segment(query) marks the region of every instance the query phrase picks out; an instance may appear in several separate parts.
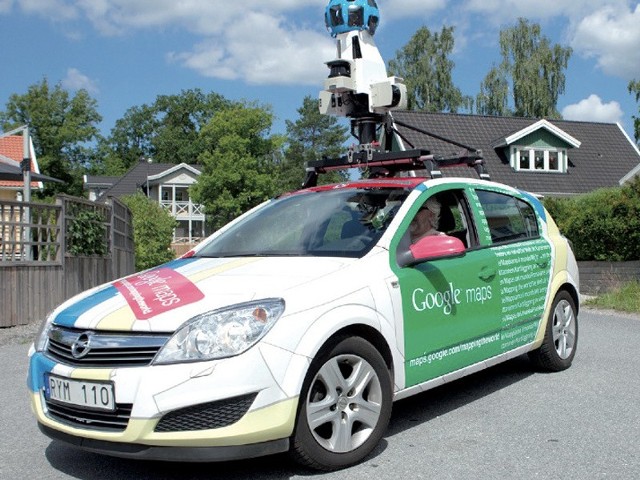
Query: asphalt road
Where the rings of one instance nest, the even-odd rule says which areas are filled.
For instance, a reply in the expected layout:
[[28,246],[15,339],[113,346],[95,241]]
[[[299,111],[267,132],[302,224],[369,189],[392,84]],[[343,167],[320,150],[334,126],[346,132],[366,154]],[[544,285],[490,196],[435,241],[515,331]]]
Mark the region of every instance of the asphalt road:
[[0,341],[0,443],[2,450],[0,479],[76,479],[85,480],[108,479],[283,479],[308,478],[341,479],[517,479],[521,478],[598,479],[640,479],[640,334],[640,317],[584,310],[581,314],[578,352],[573,367],[563,373],[545,374],[534,371],[525,356],[440,388],[396,403],[389,430],[380,445],[364,463],[343,471],[321,474],[299,468],[284,455],[238,462],[215,464],[171,464],[130,461],[85,453],[48,440],[38,430],[28,405],[26,385],[27,344]]

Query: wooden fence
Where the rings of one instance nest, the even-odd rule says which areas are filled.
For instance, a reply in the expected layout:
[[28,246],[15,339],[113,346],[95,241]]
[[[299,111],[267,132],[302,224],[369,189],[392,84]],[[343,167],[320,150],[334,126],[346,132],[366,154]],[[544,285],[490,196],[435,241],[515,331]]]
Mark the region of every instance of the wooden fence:
[[[87,289],[133,273],[135,269],[132,216],[127,207],[116,199],[112,199],[106,204],[97,204],[83,199],[61,195],[57,197],[55,204],[49,204],[0,201],[0,328],[41,321],[55,307],[72,296]],[[82,242],[81,218],[88,218],[80,212],[93,212],[89,217],[94,226],[93,231],[102,232],[98,245],[100,254],[86,255],[72,254]]]

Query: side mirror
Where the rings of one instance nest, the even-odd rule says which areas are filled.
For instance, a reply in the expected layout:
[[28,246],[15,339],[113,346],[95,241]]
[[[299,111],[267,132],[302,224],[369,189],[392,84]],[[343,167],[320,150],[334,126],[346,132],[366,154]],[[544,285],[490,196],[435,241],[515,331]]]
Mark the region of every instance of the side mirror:
[[447,257],[452,257],[464,255],[466,249],[462,241],[457,238],[445,235],[430,235],[419,240],[414,244],[410,245],[409,250],[403,253],[398,256],[398,262],[401,267],[409,266],[429,260]]

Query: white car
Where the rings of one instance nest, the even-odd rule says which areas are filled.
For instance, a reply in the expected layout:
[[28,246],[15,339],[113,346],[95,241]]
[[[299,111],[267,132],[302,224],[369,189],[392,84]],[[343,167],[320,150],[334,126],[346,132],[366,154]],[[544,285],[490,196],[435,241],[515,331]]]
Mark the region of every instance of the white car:
[[[47,319],[31,351],[28,382],[32,404],[40,429],[49,437],[92,451],[122,457],[179,461],[211,461],[246,458],[290,450],[298,461],[315,468],[331,470],[358,463],[373,449],[385,433],[394,402],[526,353],[541,367],[559,371],[571,365],[577,347],[578,269],[569,245],[539,201],[531,195],[507,186],[482,180],[407,178],[364,180],[310,188],[263,203],[220,230],[183,258],[83,293],[60,306]],[[411,242],[411,222],[431,197],[439,203],[437,233]]]

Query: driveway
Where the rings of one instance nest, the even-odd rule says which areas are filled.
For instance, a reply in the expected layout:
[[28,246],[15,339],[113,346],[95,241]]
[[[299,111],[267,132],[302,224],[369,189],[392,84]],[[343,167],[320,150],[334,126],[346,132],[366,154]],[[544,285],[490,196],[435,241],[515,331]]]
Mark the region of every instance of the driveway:
[[515,479],[520,478],[605,479],[640,479],[640,424],[638,420],[640,375],[640,316],[583,310],[580,315],[580,334],[578,352],[572,368],[562,373],[546,374],[534,371],[525,356],[423,394],[396,403],[389,430],[380,445],[364,463],[344,471],[325,474],[303,470],[282,456],[218,464],[165,464],[116,459],[79,451],[49,440],[38,431],[28,405],[26,388],[27,344],[36,328],[32,326],[0,331],[0,441],[3,447],[3,460],[0,464],[0,479],[181,479],[351,479]]

